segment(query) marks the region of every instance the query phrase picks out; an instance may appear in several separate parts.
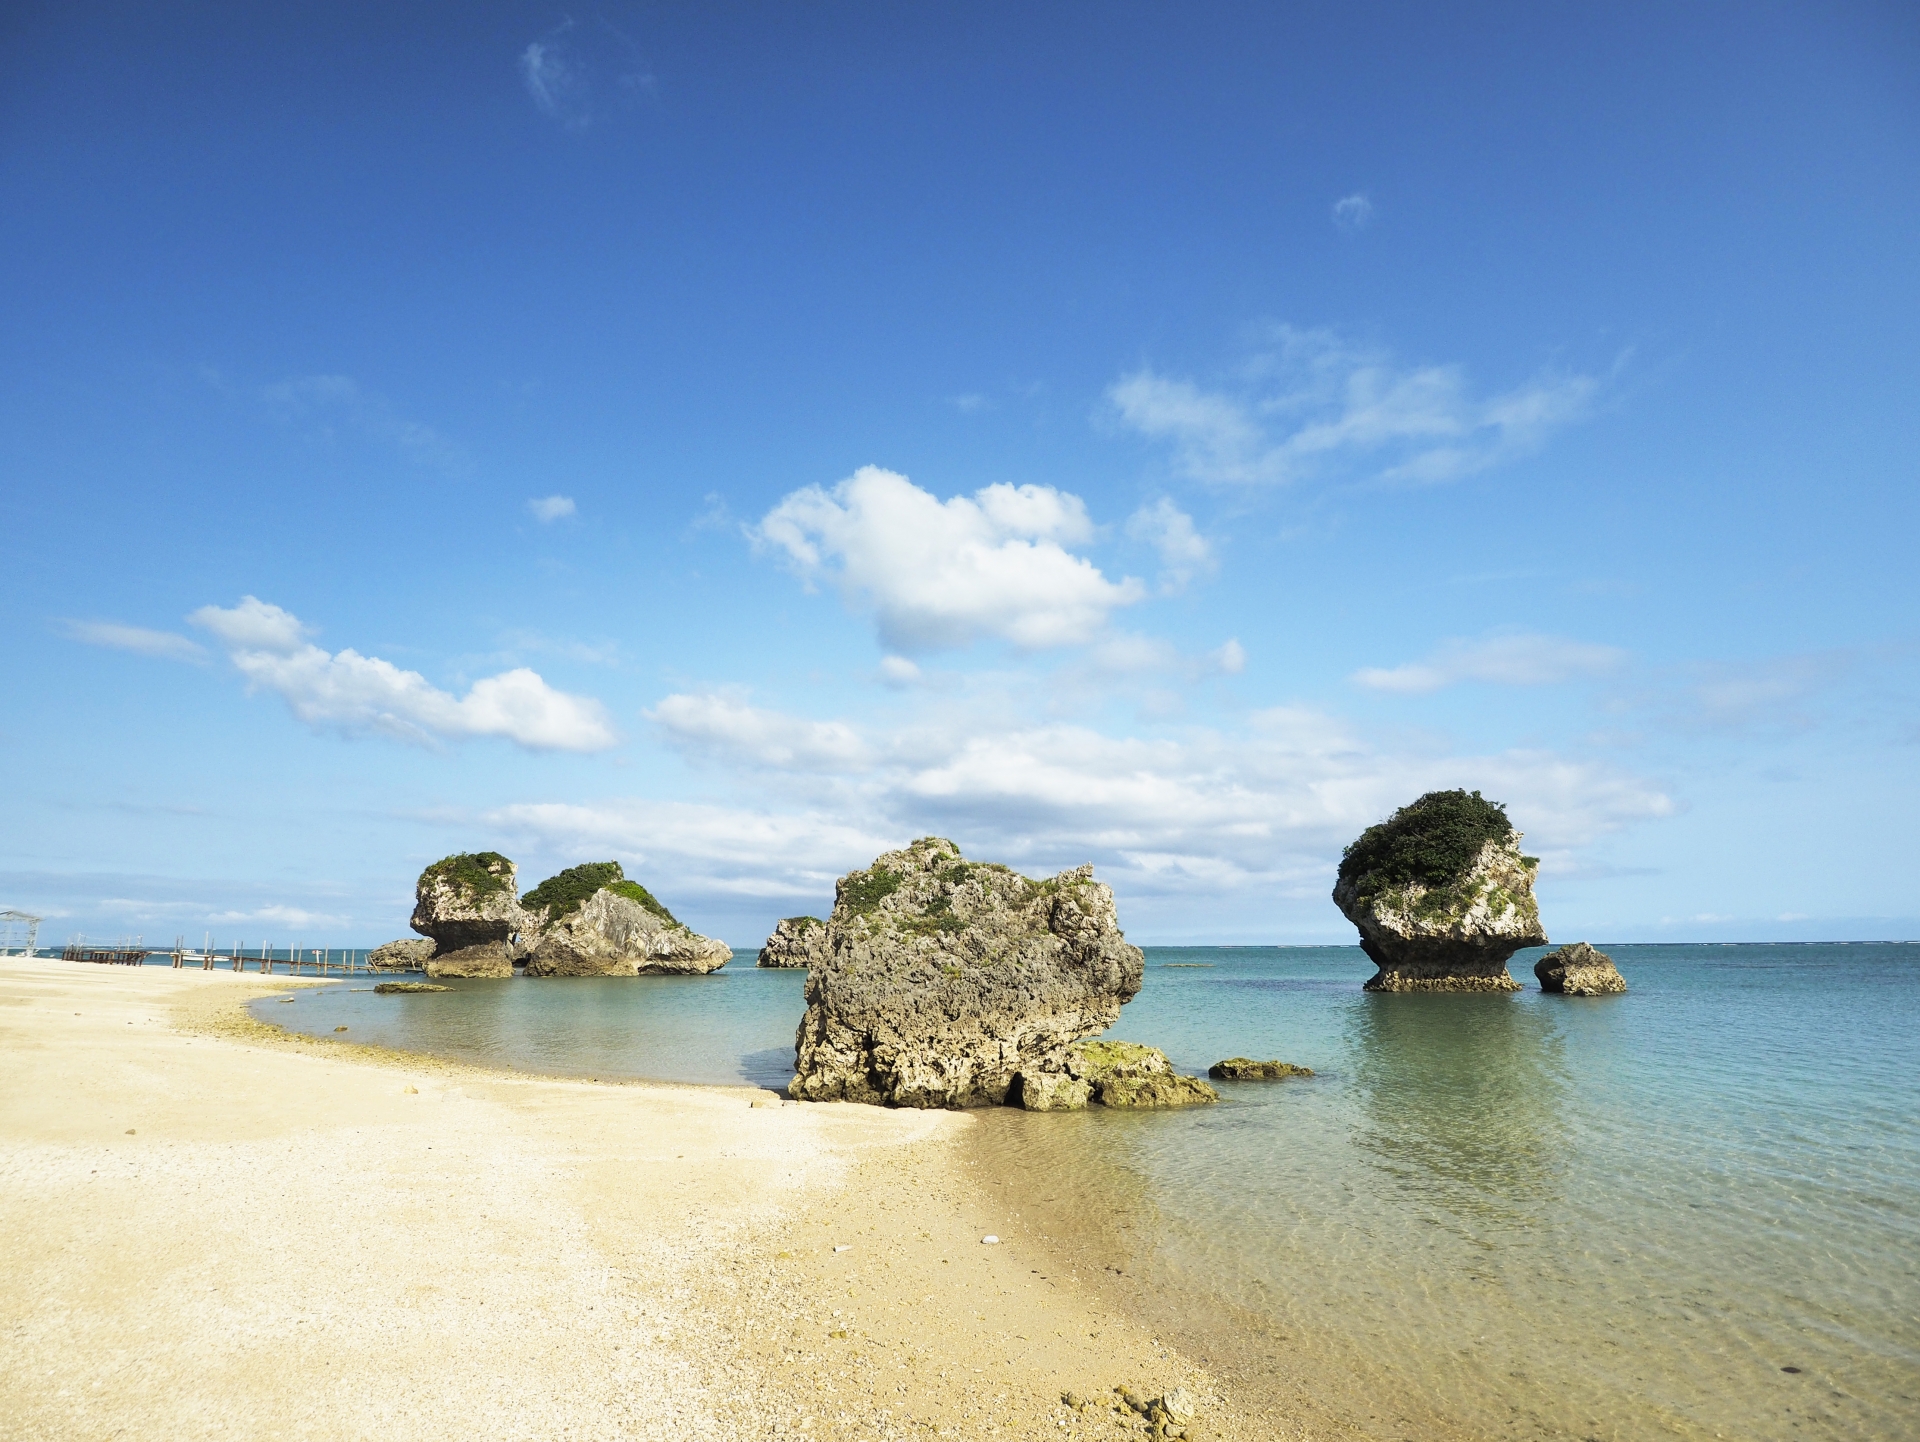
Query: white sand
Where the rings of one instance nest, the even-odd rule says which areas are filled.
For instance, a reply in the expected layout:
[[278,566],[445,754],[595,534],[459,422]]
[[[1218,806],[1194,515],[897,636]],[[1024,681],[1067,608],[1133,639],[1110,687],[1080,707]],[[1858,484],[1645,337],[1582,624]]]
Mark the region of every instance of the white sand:
[[300,983],[220,973],[3,959],[0,975],[0,1438],[419,1438],[1114,1437],[1139,1433],[1138,1420],[1106,1404],[1071,1412],[1059,1395],[1188,1385],[1208,1401],[1194,1437],[1239,1436],[1204,1374],[1084,1294],[966,1180],[949,1144],[971,1122],[961,1115],[783,1103],[753,1089],[601,1085],[510,1076],[284,1035],[246,1020],[239,1004]]

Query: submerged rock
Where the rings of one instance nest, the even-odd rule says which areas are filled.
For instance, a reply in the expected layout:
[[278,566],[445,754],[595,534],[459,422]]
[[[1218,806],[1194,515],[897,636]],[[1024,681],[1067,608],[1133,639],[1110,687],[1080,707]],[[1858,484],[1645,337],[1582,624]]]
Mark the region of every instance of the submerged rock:
[[827,923],[813,916],[797,916],[780,920],[758,955],[757,966],[773,968],[807,968],[826,955]]
[[[1066,1060],[1067,1074],[1089,1086],[1093,1101],[1112,1108],[1159,1109],[1217,1102],[1218,1093],[1203,1080],[1178,1073],[1163,1052],[1145,1045],[1121,1041],[1085,1041],[1070,1047]],[[1031,1083],[1027,1075],[1022,1075],[1022,1095]]]
[[436,943],[430,938],[409,938],[392,941],[374,949],[367,955],[366,966],[372,970],[408,971],[423,969],[428,959],[433,955]]
[[708,973],[724,965],[733,955],[727,945],[693,932],[678,920],[640,884],[627,880],[617,860],[568,868],[527,893],[522,905],[535,922],[537,936],[526,964],[528,977],[571,976],[628,976],[646,973]]
[[1209,1077],[1218,1080],[1276,1080],[1294,1077],[1311,1077],[1316,1075],[1311,1069],[1277,1060],[1259,1061],[1243,1057],[1236,1057],[1217,1062],[1209,1068]]
[[1516,950],[1546,942],[1532,888],[1539,861],[1519,852],[1520,833],[1513,829],[1502,806],[1463,791],[1430,792],[1363,833],[1344,854],[1332,899],[1359,930],[1361,947],[1379,968],[1365,988],[1378,991],[1448,990],[1513,991],[1520,989],[1505,965]]
[[1052,1072],[1022,1072],[1019,1081],[1019,1104],[1028,1111],[1057,1111],[1086,1109],[1092,1097],[1091,1083],[1066,1071]]
[[416,907],[409,923],[413,930],[434,940],[433,954],[424,961],[428,977],[511,977],[513,968],[508,947],[529,923],[519,904],[516,867],[512,861],[496,852],[455,854],[431,865],[422,872],[416,886]]
[[408,994],[449,992],[452,988],[428,982],[380,982],[372,989],[377,994]]
[[824,951],[808,969],[806,1013],[796,1036],[796,1076],[789,1090],[796,1099],[857,1101],[919,1107],[964,1107],[1005,1103],[1021,1074],[1066,1074],[1068,1045],[1109,1028],[1142,984],[1143,957],[1119,930],[1111,891],[1084,866],[1038,883],[1002,865],[966,861],[952,841],[926,837],[840,879]]
[[1610,956],[1585,942],[1576,942],[1551,952],[1536,963],[1534,970],[1544,992],[1581,996],[1595,996],[1624,993],[1628,988]]

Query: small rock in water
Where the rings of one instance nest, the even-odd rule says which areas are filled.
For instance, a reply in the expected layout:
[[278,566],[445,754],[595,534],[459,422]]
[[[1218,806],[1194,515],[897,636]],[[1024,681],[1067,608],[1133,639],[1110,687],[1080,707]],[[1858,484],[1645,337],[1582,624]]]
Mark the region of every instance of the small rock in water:
[[982,1237],[982,1245],[997,1245],[1001,1242],[997,1235],[989,1234]]
[[345,1025],[339,1025],[334,1029],[336,1033],[341,1032],[346,1032],[349,1028]]
[[371,990],[377,994],[402,994],[448,992],[453,988],[429,982],[420,982],[400,981],[400,982],[380,982]]
[[1597,996],[1624,993],[1628,987],[1609,956],[1583,941],[1559,948],[1540,959],[1534,969],[1544,992],[1578,996]]
[[1244,1057],[1235,1057],[1218,1062],[1209,1068],[1209,1076],[1215,1079],[1238,1080],[1275,1080],[1298,1076],[1312,1077],[1314,1073],[1311,1069],[1277,1060],[1259,1061]]

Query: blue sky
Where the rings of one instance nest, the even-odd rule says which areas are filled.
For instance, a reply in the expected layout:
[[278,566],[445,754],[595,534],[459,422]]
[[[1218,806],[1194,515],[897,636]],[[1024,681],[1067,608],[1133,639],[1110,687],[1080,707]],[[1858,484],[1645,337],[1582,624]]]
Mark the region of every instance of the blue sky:
[[1102,6],[41,6],[0,25],[0,502],[7,552],[0,901],[48,916],[46,933],[364,945],[402,934],[417,870],[452,849],[505,850],[530,884],[564,864],[616,855],[695,926],[738,944],[830,899],[835,875],[928,831],[1035,873],[1093,860],[1139,941],[1321,942],[1352,937],[1326,897],[1341,845],[1426,788],[1468,785],[1503,800],[1545,862],[1538,892],[1557,940],[1864,938],[1920,935],[1915,473],[1920,454],[1920,23],[1906,6]]

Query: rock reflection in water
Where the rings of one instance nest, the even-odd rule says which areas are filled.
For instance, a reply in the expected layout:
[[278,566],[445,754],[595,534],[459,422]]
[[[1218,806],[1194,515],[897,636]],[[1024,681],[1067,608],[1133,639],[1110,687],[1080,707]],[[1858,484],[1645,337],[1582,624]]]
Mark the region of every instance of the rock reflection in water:
[[1347,1050],[1360,1113],[1353,1139],[1400,1192],[1474,1224],[1513,1224],[1555,1198],[1567,1159],[1567,1134],[1561,1113],[1570,1083],[1563,1038],[1554,1021],[1523,1001],[1505,996],[1372,993],[1357,1000],[1347,1030]]

